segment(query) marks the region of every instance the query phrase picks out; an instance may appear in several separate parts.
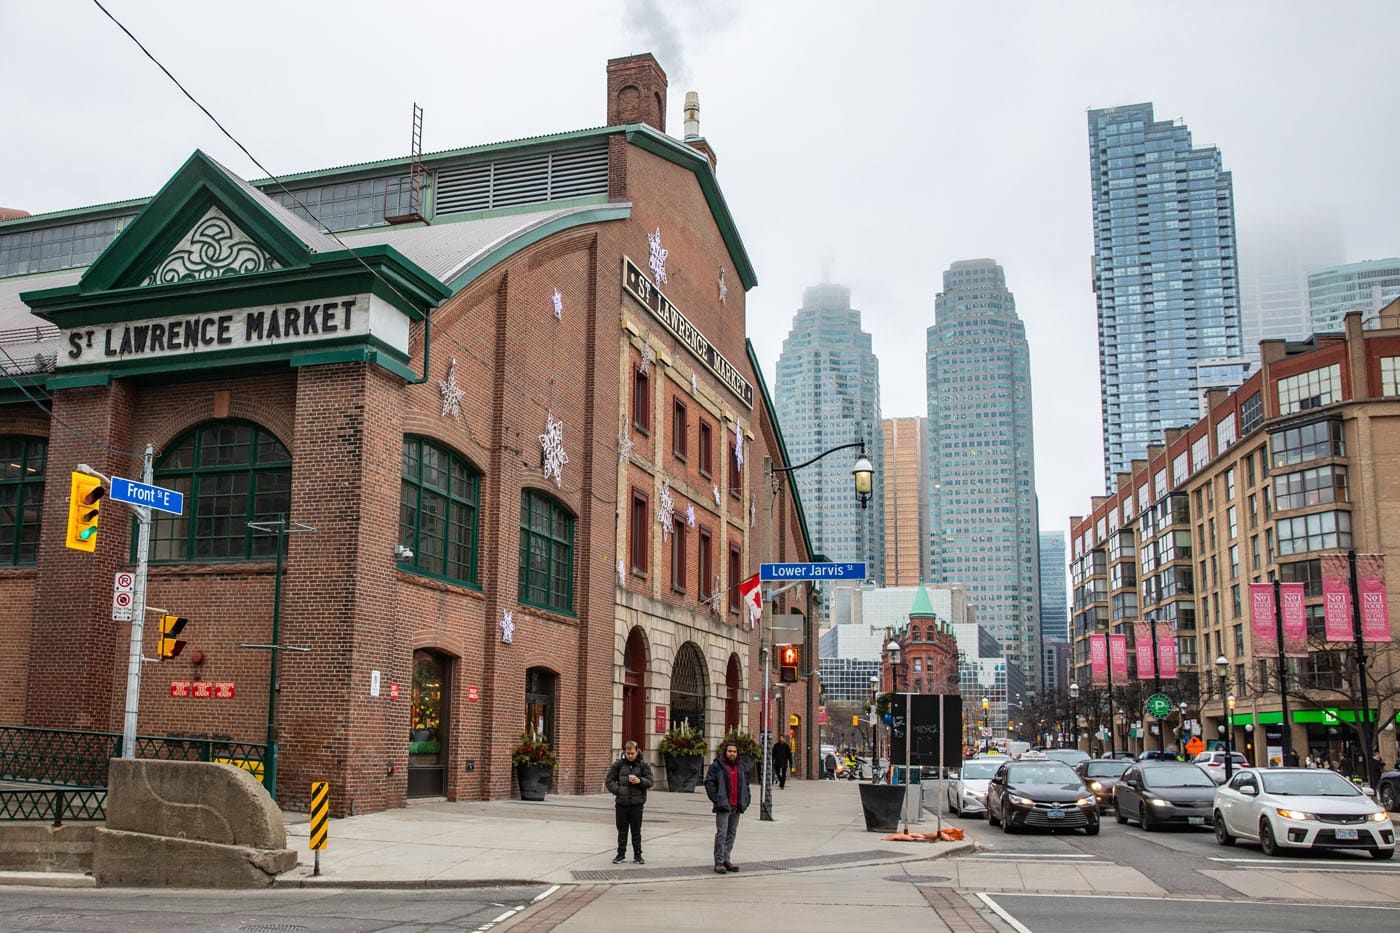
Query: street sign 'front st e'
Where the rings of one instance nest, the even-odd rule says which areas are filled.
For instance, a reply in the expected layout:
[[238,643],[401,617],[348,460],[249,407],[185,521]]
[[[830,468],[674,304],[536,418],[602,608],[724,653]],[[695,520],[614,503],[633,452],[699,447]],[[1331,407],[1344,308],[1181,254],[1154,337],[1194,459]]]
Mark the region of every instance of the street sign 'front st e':
[[760,568],[760,581],[771,582],[807,580],[842,580],[862,582],[866,579],[866,562],[820,562],[816,563],[761,563]]
[[178,515],[183,513],[183,494],[174,490],[113,476],[108,497],[113,500],[146,507]]

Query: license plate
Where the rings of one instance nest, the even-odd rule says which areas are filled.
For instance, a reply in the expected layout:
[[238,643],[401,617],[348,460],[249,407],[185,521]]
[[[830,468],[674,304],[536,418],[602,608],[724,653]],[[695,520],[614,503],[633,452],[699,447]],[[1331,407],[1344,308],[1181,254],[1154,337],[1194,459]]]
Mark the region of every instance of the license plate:
[[1358,830],[1351,829],[1340,828],[1334,831],[1336,838],[1340,841],[1354,841],[1358,840]]
[[1060,809],[1050,809],[1047,814],[1048,818],[1054,820],[1063,819],[1065,814],[1064,810]]
[[1204,825],[1205,821],[1205,817],[1199,817],[1193,816],[1188,818],[1188,825]]

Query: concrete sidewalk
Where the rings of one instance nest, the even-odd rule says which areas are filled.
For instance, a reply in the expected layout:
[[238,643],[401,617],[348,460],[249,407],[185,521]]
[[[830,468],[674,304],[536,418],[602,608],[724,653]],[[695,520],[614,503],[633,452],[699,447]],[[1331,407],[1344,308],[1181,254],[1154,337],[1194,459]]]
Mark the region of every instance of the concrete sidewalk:
[[[289,845],[299,851],[300,865],[277,880],[279,886],[442,887],[510,883],[649,882],[686,879],[712,873],[713,815],[702,788],[692,795],[653,791],[649,796],[643,830],[644,867],[631,863],[612,865],[616,839],[612,795],[550,796],[543,802],[504,801],[451,803],[439,800],[415,803],[406,808],[330,821],[328,848],[321,852],[321,876],[313,877],[305,814],[287,814]],[[757,798],[741,822],[733,857],[745,874],[921,860],[971,850],[972,842],[942,843],[884,842],[882,833],[866,832],[856,783],[792,781],[782,790],[774,788],[773,821],[760,821]],[[930,812],[917,831],[933,832],[936,825]]]

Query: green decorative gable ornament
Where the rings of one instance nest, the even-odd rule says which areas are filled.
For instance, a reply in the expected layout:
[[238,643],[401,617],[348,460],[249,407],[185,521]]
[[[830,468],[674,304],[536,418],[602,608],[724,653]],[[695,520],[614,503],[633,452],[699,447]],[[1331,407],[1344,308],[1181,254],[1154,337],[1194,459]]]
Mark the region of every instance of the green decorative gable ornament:
[[216,206],[212,206],[190,231],[141,283],[145,286],[169,284],[279,269],[279,263],[251,237],[241,229]]

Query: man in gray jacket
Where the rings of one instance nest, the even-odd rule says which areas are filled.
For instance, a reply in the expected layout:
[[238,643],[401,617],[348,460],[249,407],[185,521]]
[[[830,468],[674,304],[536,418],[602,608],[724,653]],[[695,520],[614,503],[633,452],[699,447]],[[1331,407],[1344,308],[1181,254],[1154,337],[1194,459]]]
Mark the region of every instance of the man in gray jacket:
[[635,741],[627,741],[624,746],[623,756],[614,763],[608,772],[605,783],[607,790],[615,796],[617,839],[617,853],[612,863],[617,864],[625,861],[628,832],[630,831],[635,864],[645,864],[641,848],[641,823],[648,790],[653,784],[653,774],[648,764],[640,758],[638,746]]

